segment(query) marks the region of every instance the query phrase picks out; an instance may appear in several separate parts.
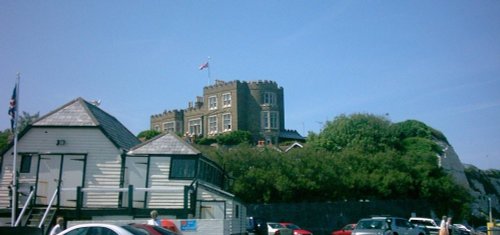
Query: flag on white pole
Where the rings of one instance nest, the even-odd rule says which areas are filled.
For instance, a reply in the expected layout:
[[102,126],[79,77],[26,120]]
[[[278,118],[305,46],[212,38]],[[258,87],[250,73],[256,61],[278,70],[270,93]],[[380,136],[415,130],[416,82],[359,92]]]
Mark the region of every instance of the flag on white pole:
[[199,70],[202,70],[209,67],[209,63],[207,62],[199,66]]
[[8,112],[9,115],[11,120],[11,131],[14,132],[17,124],[16,116],[17,110],[17,88],[17,83],[16,86],[14,88],[12,96],[10,102],[10,104]]

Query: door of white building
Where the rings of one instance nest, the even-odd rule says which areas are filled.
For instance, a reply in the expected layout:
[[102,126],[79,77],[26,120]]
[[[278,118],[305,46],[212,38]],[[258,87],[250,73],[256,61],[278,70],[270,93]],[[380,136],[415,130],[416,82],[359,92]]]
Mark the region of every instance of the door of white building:
[[58,197],[55,198],[54,204],[60,203],[60,206],[67,207],[76,207],[76,187],[82,186],[83,180],[85,155],[39,155],[39,160],[36,193],[36,204],[48,205],[56,190],[59,187]]

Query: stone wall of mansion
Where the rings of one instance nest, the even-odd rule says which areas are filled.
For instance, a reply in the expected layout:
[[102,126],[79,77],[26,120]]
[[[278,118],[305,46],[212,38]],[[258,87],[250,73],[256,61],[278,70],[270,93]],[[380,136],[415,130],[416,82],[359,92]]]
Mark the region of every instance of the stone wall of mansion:
[[248,131],[252,133],[255,139],[262,139],[270,143],[277,143],[281,133],[285,132],[284,95],[283,88],[273,81],[264,80],[252,81],[227,81],[216,80],[215,84],[204,87],[202,96],[198,96],[194,102],[189,102],[187,108],[183,109],[165,110],[163,113],[152,115],[150,121],[151,129],[163,132],[173,132],[178,134],[203,137],[212,136],[222,133],[238,130]]

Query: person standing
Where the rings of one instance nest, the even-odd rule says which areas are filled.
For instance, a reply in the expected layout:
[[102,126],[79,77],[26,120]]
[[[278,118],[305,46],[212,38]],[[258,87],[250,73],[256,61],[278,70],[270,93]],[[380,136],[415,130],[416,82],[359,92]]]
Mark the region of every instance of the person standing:
[[159,218],[158,217],[158,212],[155,210],[154,210],[150,212],[151,219],[149,220],[148,220],[147,224],[150,225],[161,226],[161,222]]
[[440,221],[440,226],[439,235],[449,235],[448,232],[447,225],[446,227],[447,223],[447,217],[445,216],[443,216],[441,222]]
[[64,218],[62,217],[57,217],[56,221],[56,225],[54,226],[50,232],[50,235],[55,235],[61,232],[65,229],[64,222]]
[[452,217],[448,217],[446,223],[446,228],[448,235],[452,235],[453,230],[452,229]]

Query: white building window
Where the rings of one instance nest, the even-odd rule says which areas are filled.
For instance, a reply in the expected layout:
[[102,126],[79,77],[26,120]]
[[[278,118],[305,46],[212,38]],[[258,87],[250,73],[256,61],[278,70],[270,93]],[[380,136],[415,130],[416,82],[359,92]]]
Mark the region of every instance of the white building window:
[[209,116],[208,119],[208,125],[209,131],[208,129],[209,134],[216,134],[218,130],[217,125],[217,116]]
[[210,96],[208,99],[209,106],[209,110],[213,110],[217,109],[217,97],[215,96]]
[[160,128],[160,126],[159,125],[155,125],[153,129],[159,132],[161,131]]
[[231,131],[232,125],[231,126],[232,121],[231,118],[231,114],[229,113],[225,114],[222,115],[223,121],[223,131]]
[[278,129],[278,112],[276,111],[263,111],[261,114],[261,119],[262,129]]
[[190,119],[188,123],[189,134],[194,135],[201,135],[202,133],[202,128],[201,119]]
[[175,133],[175,122],[167,122],[163,123],[163,131],[167,133]]
[[272,92],[264,92],[263,97],[263,104],[270,105],[275,105],[277,103],[276,100],[276,94]]
[[223,107],[231,107],[231,93],[224,93],[223,95],[222,93]]

